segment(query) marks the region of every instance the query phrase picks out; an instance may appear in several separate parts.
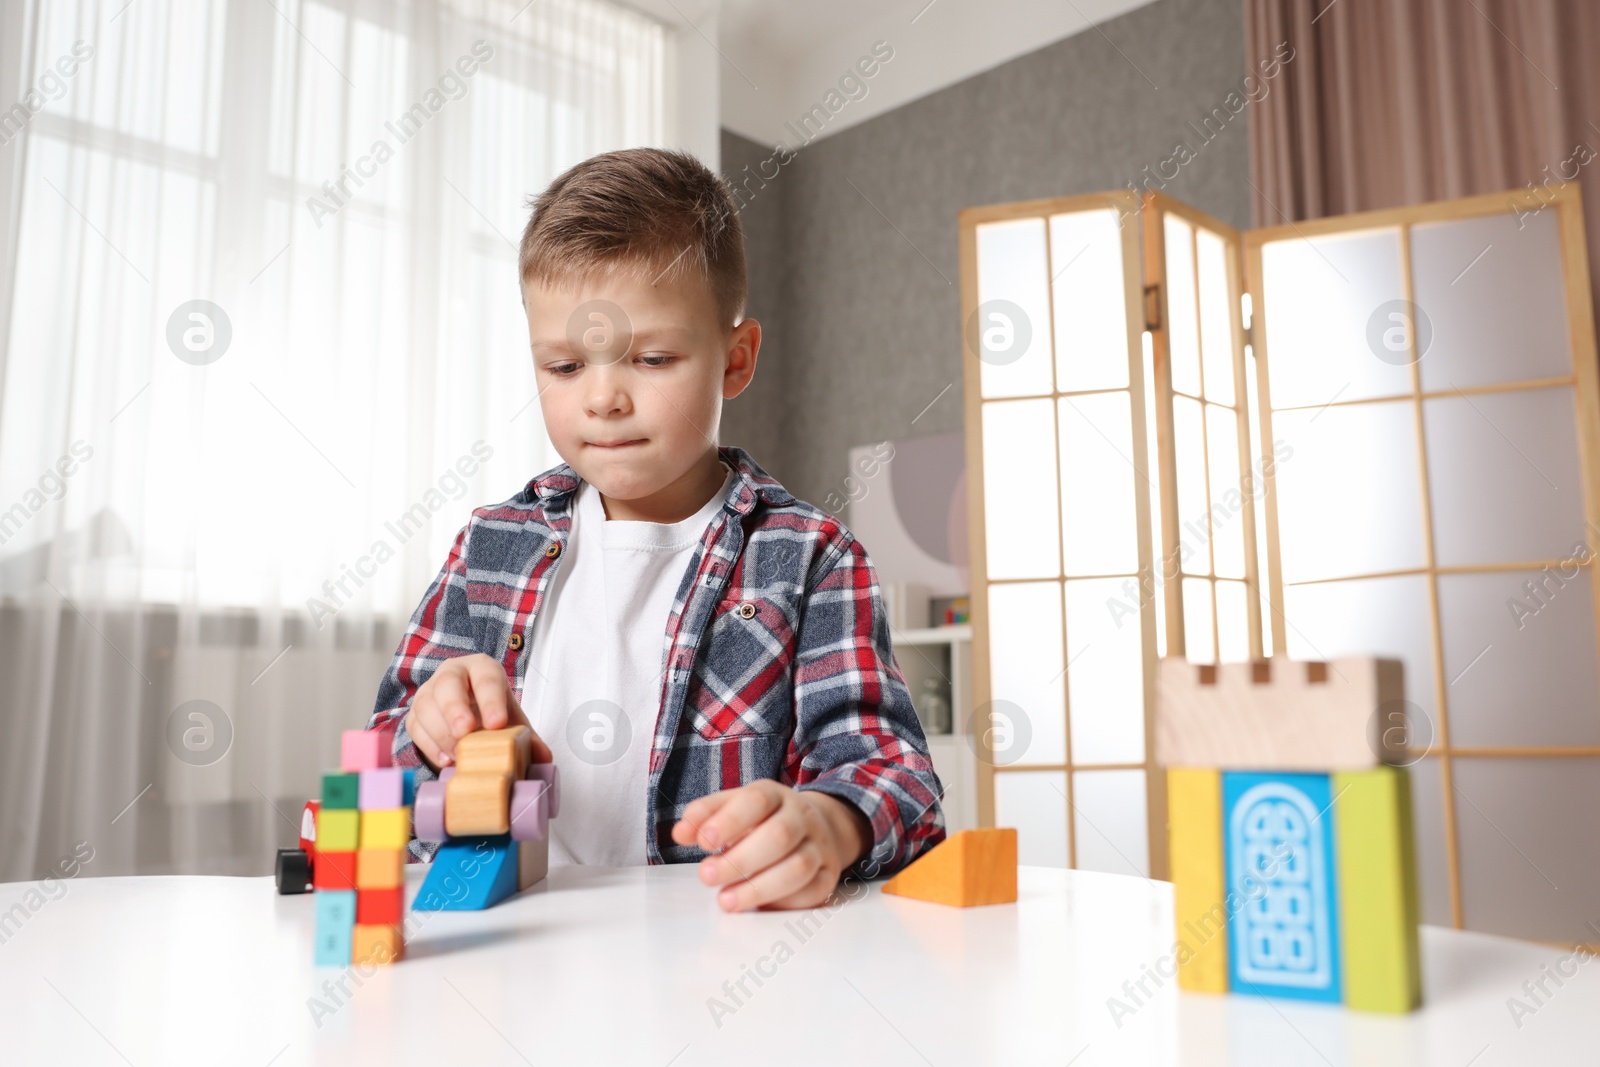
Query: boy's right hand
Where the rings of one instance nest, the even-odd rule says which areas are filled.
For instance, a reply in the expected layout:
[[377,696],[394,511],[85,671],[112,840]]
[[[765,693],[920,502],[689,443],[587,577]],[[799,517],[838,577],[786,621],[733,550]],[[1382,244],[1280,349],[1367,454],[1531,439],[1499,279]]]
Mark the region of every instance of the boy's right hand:
[[[482,653],[450,658],[419,688],[405,717],[407,732],[423,758],[435,772],[452,763],[457,742],[467,734],[482,729],[500,729],[515,725],[530,725],[514,694],[501,663]],[[532,738],[533,762],[552,762],[553,754],[535,731]]]

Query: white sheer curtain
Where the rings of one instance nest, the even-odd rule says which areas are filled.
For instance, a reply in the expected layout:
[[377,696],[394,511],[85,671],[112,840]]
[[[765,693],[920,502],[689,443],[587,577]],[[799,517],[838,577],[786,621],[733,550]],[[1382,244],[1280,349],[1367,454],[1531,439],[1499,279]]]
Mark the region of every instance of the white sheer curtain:
[[8,322],[0,394],[0,881],[37,877],[81,840],[95,849],[83,873],[265,873],[336,754],[338,731],[363,724],[400,628],[473,505],[502,499],[556,459],[541,426],[514,269],[525,199],[571,163],[612,147],[667,143],[663,75],[672,41],[655,21],[597,0],[250,0],[28,0],[23,39],[10,42],[21,110],[0,115],[0,164],[12,173],[11,289],[0,293],[0,323]]

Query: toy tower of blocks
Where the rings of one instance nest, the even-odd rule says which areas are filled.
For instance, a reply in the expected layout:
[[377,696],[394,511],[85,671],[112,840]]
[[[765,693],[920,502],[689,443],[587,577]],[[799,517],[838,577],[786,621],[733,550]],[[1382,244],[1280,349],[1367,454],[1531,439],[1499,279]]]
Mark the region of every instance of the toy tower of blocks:
[[1181,987],[1191,991],[1247,993],[1331,1002],[1362,1010],[1403,1013],[1421,1003],[1418,912],[1402,665],[1394,660],[1352,656],[1327,662],[1270,661],[1212,666],[1163,659],[1157,678],[1156,761],[1166,769],[1169,839]]
[[323,774],[323,795],[318,809],[313,874],[316,904],[315,964],[344,966],[354,963],[389,963],[402,956],[405,901],[404,864],[411,829],[414,771],[391,766],[391,731],[348,730],[342,734],[340,769]]
[[535,764],[531,758],[532,731],[525,725],[471,733],[457,741],[453,767],[444,768],[438,780],[421,784],[415,800],[415,830],[418,840],[442,842],[411,906],[417,911],[485,909],[545,878],[548,870],[548,824],[559,813],[559,778],[554,764]]

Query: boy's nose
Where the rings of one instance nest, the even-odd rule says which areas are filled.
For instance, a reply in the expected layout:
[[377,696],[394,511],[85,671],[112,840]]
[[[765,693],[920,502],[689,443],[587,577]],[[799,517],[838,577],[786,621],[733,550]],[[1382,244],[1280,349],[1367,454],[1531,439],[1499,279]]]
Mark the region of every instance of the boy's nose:
[[587,375],[586,407],[591,414],[604,415],[615,413],[627,413],[631,408],[631,400],[617,364],[592,364]]

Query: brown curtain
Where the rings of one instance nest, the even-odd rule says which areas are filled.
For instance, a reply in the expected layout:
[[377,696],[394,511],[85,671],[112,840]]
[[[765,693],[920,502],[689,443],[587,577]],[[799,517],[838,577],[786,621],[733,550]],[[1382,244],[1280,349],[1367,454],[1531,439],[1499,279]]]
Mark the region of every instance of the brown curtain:
[[1505,190],[1520,190],[1525,211],[1539,207],[1539,193],[1568,179],[1581,183],[1592,278],[1600,308],[1600,62],[1600,1],[1577,0],[1245,0],[1247,64],[1254,69],[1285,42],[1295,50],[1265,97],[1251,107],[1250,140],[1254,223],[1259,226]]

